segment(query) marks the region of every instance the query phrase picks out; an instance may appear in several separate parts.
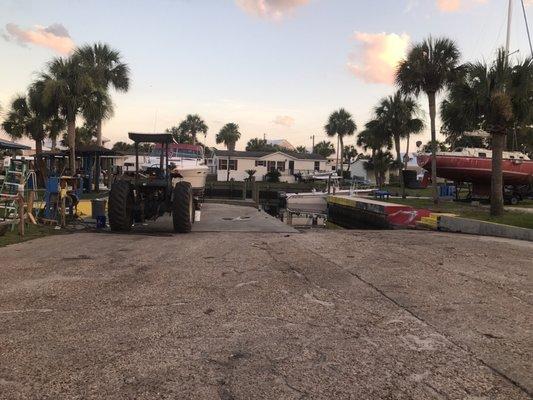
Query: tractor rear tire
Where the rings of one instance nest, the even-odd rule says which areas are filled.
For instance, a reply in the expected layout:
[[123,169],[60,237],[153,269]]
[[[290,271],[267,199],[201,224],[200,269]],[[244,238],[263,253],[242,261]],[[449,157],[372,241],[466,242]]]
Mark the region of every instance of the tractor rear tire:
[[127,181],[123,181],[119,180],[114,182],[111,188],[109,199],[109,207],[108,211],[109,217],[109,223],[112,231],[129,231],[132,229],[133,221],[133,194],[131,190],[130,185]]
[[173,195],[172,215],[173,217],[173,225],[175,233],[187,233],[191,232],[195,212],[191,184],[188,182],[177,182],[174,188]]

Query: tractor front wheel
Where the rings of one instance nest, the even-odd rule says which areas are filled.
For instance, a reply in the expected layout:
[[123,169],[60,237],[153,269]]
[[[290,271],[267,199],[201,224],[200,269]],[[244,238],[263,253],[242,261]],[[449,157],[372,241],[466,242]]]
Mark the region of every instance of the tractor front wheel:
[[190,182],[177,182],[174,188],[173,195],[173,201],[172,210],[174,231],[178,233],[187,233],[191,232],[194,215],[194,205],[193,201],[192,188]]
[[130,188],[130,184],[128,182],[119,180],[114,182],[111,188],[109,199],[109,207],[108,211],[109,217],[109,223],[112,231],[130,231],[133,224],[133,194]]

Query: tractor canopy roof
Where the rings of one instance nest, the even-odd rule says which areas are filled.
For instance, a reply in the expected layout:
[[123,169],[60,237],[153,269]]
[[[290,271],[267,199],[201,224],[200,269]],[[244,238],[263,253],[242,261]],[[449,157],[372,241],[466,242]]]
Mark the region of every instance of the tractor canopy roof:
[[130,139],[137,143],[174,143],[174,140],[171,133],[157,133],[153,134],[149,133],[135,133],[131,132],[128,134]]

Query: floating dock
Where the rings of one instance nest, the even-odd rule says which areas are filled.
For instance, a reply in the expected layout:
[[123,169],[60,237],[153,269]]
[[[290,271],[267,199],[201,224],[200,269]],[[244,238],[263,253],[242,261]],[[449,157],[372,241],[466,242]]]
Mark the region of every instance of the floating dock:
[[328,222],[346,229],[381,229],[412,228],[416,227],[416,223],[423,218],[430,216],[430,212],[426,210],[415,209],[409,206],[382,201],[374,199],[344,195],[333,195],[328,197]]

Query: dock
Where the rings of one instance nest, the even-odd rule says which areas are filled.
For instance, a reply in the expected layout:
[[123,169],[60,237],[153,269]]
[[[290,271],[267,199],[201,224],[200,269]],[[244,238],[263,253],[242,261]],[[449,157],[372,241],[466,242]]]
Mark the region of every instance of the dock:
[[415,209],[409,206],[398,204],[362,197],[357,197],[345,195],[333,195],[328,197],[327,201],[328,205],[328,222],[340,227],[348,229],[380,229],[411,228],[415,227],[416,222],[431,214],[428,210]]

